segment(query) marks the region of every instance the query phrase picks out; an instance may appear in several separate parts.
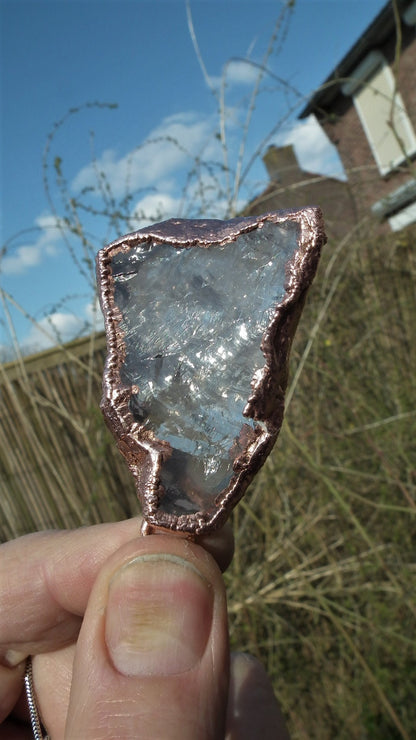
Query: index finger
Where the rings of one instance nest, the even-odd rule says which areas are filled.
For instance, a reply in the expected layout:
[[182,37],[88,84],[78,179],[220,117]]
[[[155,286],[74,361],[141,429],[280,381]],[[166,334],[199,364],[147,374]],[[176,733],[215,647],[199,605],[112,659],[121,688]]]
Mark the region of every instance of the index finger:
[[129,520],[120,523],[100,525],[69,532],[65,531],[38,533],[19,538],[0,546],[0,723],[9,715],[21,693],[27,655],[54,650],[76,639],[92,586],[102,565],[112,552],[127,541],[138,535],[140,523],[136,520]]
[[0,550],[0,662],[7,666],[14,665],[27,655],[58,648],[66,644],[76,637],[96,575],[107,558],[121,545],[139,535],[140,521],[132,519],[112,524],[103,524],[71,531],[61,531],[34,533],[1,545]]

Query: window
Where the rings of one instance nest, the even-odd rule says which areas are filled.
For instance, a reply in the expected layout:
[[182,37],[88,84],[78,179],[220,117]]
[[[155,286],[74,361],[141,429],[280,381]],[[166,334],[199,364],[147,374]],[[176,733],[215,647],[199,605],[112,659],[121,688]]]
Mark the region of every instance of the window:
[[416,152],[416,137],[411,123],[407,115],[401,95],[395,89],[395,81],[392,71],[382,54],[378,52],[371,52],[352,74],[351,79],[342,88],[344,94],[353,96],[354,103],[380,172],[383,176]]

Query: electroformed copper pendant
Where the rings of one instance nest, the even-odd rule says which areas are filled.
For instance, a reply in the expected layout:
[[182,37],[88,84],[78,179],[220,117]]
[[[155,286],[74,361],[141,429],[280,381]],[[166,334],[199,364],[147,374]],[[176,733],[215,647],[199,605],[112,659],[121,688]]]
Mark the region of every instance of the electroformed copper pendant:
[[173,219],[124,236],[101,250],[96,258],[101,303],[106,325],[108,353],[103,381],[102,410],[135,479],[147,531],[165,529],[200,535],[221,526],[270,452],[279,432],[283,417],[289,351],[307,291],[313,279],[325,237],[320,209],[310,207],[227,221]]

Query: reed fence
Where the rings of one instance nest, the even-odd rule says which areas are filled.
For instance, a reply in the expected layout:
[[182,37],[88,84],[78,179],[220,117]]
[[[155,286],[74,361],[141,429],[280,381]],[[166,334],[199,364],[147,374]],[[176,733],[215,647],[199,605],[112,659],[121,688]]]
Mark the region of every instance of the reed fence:
[[138,509],[132,479],[103,421],[99,407],[102,373],[105,356],[105,334],[98,333],[14,362],[0,365],[0,541],[5,541],[31,531],[55,528],[67,528],[119,519],[134,514]]

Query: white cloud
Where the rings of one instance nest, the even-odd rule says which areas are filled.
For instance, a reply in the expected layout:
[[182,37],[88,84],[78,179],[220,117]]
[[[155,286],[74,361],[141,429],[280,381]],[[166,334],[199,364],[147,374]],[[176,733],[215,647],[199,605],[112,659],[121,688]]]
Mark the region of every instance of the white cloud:
[[217,88],[221,87],[224,83],[229,87],[234,86],[254,86],[259,74],[259,69],[256,65],[244,60],[232,59],[224,65],[222,76],[210,76],[210,82],[213,87]]
[[35,223],[38,230],[38,235],[36,239],[33,243],[19,246],[10,253],[6,252],[0,262],[0,271],[5,275],[20,274],[38,265],[43,260],[45,256],[55,256],[57,249],[57,244],[62,237],[65,231],[65,227],[62,222],[56,217],[52,215],[42,215],[36,219]]
[[[97,173],[104,173],[114,196],[119,199],[136,190],[151,191],[157,190],[158,194],[147,192],[138,202],[133,210],[140,226],[163,217],[176,216],[180,201],[170,194],[177,186],[176,180],[182,171],[188,173],[198,158],[208,161],[220,157],[219,143],[213,134],[214,127],[213,119],[194,112],[184,112],[166,117],[149,135],[141,145],[121,157],[112,149],[107,149],[95,161],[82,168],[73,180],[71,187],[74,192],[93,187],[97,185]],[[46,256],[50,257],[57,252],[57,246],[67,230],[62,221],[52,215],[40,215],[35,222],[39,235],[30,243],[24,243],[12,249],[8,248],[0,261],[0,272],[4,275],[19,275],[39,265]],[[102,194],[97,186],[97,196]]]
[[104,321],[99,301],[97,296],[95,299],[86,305],[85,310],[85,317],[87,321],[91,331],[100,331],[104,329]]
[[100,308],[97,300],[88,303],[84,306],[83,315],[78,315],[63,311],[55,311],[33,324],[28,334],[20,342],[21,349],[24,354],[31,352],[36,352],[70,341],[75,338],[93,331],[101,331],[104,327],[104,323]]
[[298,121],[287,131],[281,133],[273,139],[273,143],[277,145],[284,145],[293,144],[298,158],[299,163],[302,169],[310,172],[345,179],[345,174],[335,146],[330,141],[314,116],[310,116],[304,121]]
[[148,225],[155,222],[177,216],[181,205],[181,201],[167,193],[152,193],[139,200],[133,210],[131,218],[135,229],[143,228]]
[[56,345],[58,343],[63,343],[69,341],[81,333],[85,327],[85,321],[73,314],[61,312],[55,312],[43,318],[33,325],[29,333],[21,342],[21,347],[24,352],[31,351],[40,351]]
[[240,85],[253,85],[256,81],[259,75],[259,68],[243,60],[231,60],[228,64],[226,68],[227,81],[229,84]]
[[210,157],[217,144],[212,134],[212,122],[206,117],[191,112],[175,114],[166,118],[151,133],[141,145],[122,157],[117,157],[115,150],[107,149],[95,162],[88,165],[81,170],[72,182],[72,189],[76,191],[97,186],[97,171],[104,174],[110,184],[113,194],[117,197],[123,196],[126,191],[151,187],[181,168],[192,164],[192,159],[199,156]]

